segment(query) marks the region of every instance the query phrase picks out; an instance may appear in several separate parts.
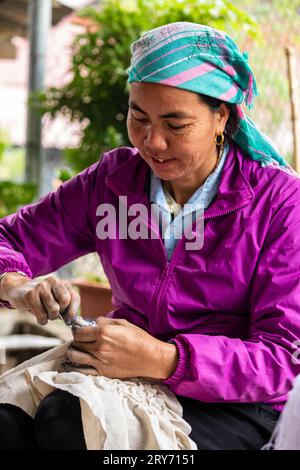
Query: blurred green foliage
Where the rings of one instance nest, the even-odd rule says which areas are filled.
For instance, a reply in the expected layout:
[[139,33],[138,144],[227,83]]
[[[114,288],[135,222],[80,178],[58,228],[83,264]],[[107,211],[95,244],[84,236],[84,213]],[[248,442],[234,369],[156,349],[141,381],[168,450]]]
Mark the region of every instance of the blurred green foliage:
[[[282,35],[287,34],[290,42],[299,46],[300,44],[299,26],[300,22],[300,0],[267,0],[263,1],[259,0],[238,0],[239,7],[245,10],[255,16],[259,23],[271,24],[273,34],[277,34]],[[273,20],[276,15],[277,21]]]
[[74,173],[70,168],[66,167],[62,167],[55,172],[55,177],[59,180],[63,182],[67,181],[68,180],[74,176]]
[[10,181],[0,181],[0,218],[17,211],[19,207],[28,204],[32,202],[36,194],[36,185],[31,183],[17,183]]
[[[17,182],[21,182],[23,180],[25,168],[25,148],[17,147],[9,145],[5,145],[3,149],[2,158],[0,156],[0,177],[2,181],[4,179],[9,180],[13,180]],[[0,140],[0,148],[3,144]]]
[[0,182],[0,218],[17,211],[23,205],[31,203],[36,195],[36,185],[18,182],[15,180],[22,177],[24,165],[24,149],[16,149],[10,146],[8,134],[1,129],[0,136],[0,173],[1,177]]
[[2,129],[0,129],[0,163],[3,159],[3,156],[5,151],[7,148],[9,144],[8,143],[9,141],[7,132],[6,132]]
[[108,280],[106,276],[104,275],[98,275],[91,273],[86,273],[84,277],[84,279],[89,281],[94,282],[101,284],[108,284]]
[[77,36],[72,46],[72,78],[68,84],[61,88],[51,88],[38,98],[42,100],[42,111],[54,117],[60,112],[71,120],[79,121],[84,128],[79,148],[70,148],[65,151],[65,157],[68,164],[77,172],[96,162],[104,151],[123,145],[130,145],[127,135],[126,122],[128,99],[127,69],[130,63],[130,44],[139,38],[141,33],[164,24],[177,21],[188,21],[202,23],[229,32],[244,34],[258,40],[260,36],[257,25],[251,16],[245,13],[227,0],[106,0],[101,2],[101,9],[89,8],[82,11],[81,15],[89,23],[84,33]]
[[[286,128],[286,136],[291,132],[290,99],[289,84],[287,74],[287,61],[285,47],[290,44],[299,54],[300,40],[300,0],[239,0],[240,7],[244,9],[255,17],[261,29],[264,41],[259,45],[256,41],[251,45],[250,62],[258,84],[259,95],[256,99],[255,108],[246,112],[254,121],[262,127],[263,132],[276,141],[277,145],[283,145],[277,134],[282,127]],[[285,145],[281,148],[288,162],[292,162],[291,150]]]

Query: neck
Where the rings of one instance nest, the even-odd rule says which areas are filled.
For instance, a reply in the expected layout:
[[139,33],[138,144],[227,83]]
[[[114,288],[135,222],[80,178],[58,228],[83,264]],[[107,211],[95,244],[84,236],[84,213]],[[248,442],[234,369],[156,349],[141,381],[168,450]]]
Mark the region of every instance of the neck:
[[217,151],[213,158],[209,159],[209,165],[204,165],[197,171],[184,177],[177,180],[169,181],[165,181],[164,184],[167,189],[175,201],[182,206],[186,203],[198,188],[202,186],[208,177],[216,168],[219,162],[222,155],[222,149],[219,150],[221,151]]

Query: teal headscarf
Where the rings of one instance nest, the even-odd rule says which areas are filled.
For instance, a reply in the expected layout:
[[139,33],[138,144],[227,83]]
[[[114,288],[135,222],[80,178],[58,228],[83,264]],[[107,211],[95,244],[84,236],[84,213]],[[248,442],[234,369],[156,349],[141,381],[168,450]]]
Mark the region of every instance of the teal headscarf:
[[238,119],[238,126],[232,137],[235,142],[254,160],[260,161],[262,166],[273,165],[291,168],[275,148],[271,140],[260,131],[252,120],[243,111],[240,104],[244,102],[250,110],[253,106],[253,98],[258,95],[255,77],[248,63],[248,52],[241,53],[237,46],[230,36],[223,32],[213,28],[195,23],[183,22],[178,22],[162,26],[146,32],[135,42],[131,46],[132,58],[130,67],[128,71],[128,82],[149,82],[163,84],[210,96],[235,105]]

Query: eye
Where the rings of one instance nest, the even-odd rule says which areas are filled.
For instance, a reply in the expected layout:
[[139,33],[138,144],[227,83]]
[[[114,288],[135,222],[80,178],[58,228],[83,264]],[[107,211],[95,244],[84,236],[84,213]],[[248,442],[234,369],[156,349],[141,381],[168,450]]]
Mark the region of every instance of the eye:
[[144,123],[148,122],[148,120],[144,118],[138,118],[132,113],[131,115],[135,120],[139,122]]
[[178,130],[183,129],[187,127],[187,125],[177,126],[173,126],[175,125],[168,124],[169,128],[171,128],[173,130]]

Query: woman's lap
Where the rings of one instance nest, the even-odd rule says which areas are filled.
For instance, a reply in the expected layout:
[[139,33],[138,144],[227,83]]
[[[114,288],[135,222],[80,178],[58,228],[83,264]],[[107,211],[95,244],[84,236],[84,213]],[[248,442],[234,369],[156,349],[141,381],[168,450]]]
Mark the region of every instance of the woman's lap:
[[[260,449],[269,439],[279,416],[278,412],[274,411],[269,405],[257,404],[205,403],[181,396],[177,396],[183,408],[183,417],[191,425],[192,429],[190,436],[196,443],[199,450],[235,450]],[[0,449],[11,448],[71,449],[86,450],[83,432],[79,399],[66,392],[56,390],[42,400],[34,420],[19,408],[9,405],[0,405]]]
[[80,403],[78,398],[67,392],[60,390],[56,390],[44,398],[41,402],[39,406],[34,420],[35,424],[35,434],[40,448],[45,449],[70,450],[86,450],[82,424]]
[[0,450],[11,449],[77,450],[86,450],[81,419],[81,412],[79,400],[78,398],[66,392],[60,390],[56,390],[44,398],[38,408],[34,420],[21,409],[12,405],[0,404]]
[[16,449],[23,450],[32,450],[38,447],[35,438],[33,419],[21,409],[13,405],[7,404],[0,404],[0,450],[12,450]]
[[258,403],[206,403],[181,396],[176,396],[183,408],[183,418],[191,425],[192,429],[191,434],[188,436],[196,442],[198,449],[203,450],[251,450],[259,449],[268,442],[280,414],[269,405]]

